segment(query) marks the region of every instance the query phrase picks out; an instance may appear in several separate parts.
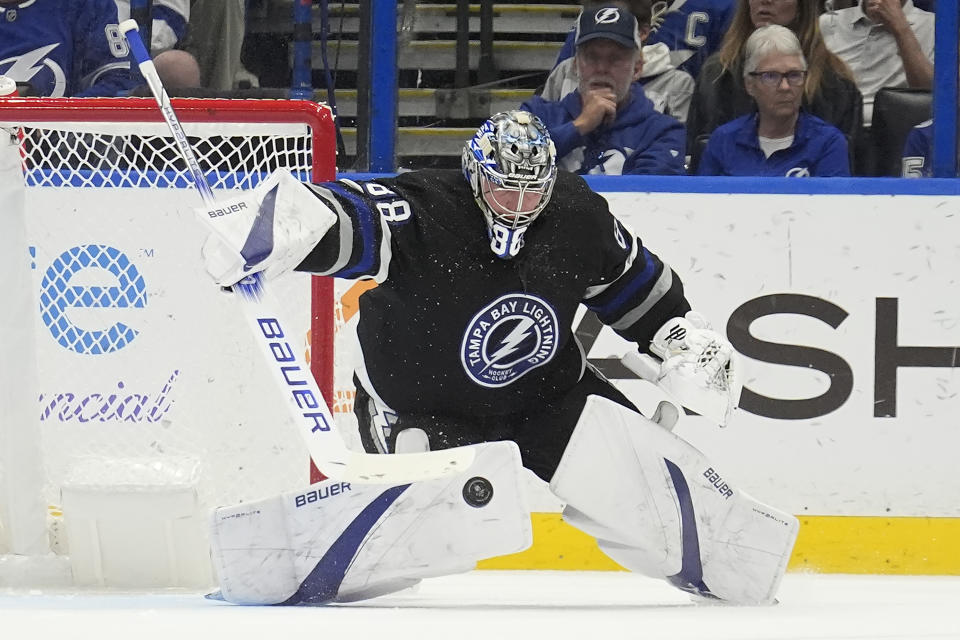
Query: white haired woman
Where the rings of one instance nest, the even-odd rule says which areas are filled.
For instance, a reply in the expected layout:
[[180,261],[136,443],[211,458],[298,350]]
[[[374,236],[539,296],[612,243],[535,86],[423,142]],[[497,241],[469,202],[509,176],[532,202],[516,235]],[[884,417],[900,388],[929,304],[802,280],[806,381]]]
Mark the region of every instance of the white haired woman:
[[711,135],[698,168],[698,175],[765,176],[850,176],[848,145],[845,138],[837,128],[801,109],[807,66],[800,43],[791,29],[776,25],[768,25],[755,30],[746,42],[743,72],[745,88],[756,104],[757,111],[733,120],[717,128]]

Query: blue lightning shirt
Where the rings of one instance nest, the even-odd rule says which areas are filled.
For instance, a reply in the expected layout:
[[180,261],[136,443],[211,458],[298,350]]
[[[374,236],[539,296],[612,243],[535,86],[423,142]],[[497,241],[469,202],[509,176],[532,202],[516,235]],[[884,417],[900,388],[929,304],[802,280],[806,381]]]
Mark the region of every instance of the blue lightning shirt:
[[126,94],[136,83],[130,72],[131,66],[127,44],[118,29],[117,10],[114,0],[27,0],[17,3],[0,5],[0,74],[31,85],[37,93],[44,96],[61,97],[112,96]]
[[792,143],[789,147],[774,152],[767,158],[758,141],[757,114],[748,114],[718,127],[711,135],[698,168],[698,175],[743,176],[829,177],[850,176],[848,148],[845,137],[837,128],[814,116],[801,111],[798,118]]
[[632,83],[629,101],[618,109],[615,121],[608,126],[601,126],[586,135],[581,135],[573,123],[583,110],[579,90],[571,92],[557,102],[547,101],[536,95],[519,107],[538,116],[547,128],[556,146],[559,167],[578,174],[605,175],[649,174],[680,175],[685,174],[685,126],[674,118],[658,112],[639,83]]

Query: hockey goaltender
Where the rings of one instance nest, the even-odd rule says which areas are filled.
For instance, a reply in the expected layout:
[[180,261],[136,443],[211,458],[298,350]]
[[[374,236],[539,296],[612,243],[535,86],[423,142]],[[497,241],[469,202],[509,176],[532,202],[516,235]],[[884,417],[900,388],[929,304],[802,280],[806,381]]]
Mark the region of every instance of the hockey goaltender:
[[[543,123],[527,112],[513,111],[493,115],[465,145],[461,171],[423,170],[367,181],[340,180],[311,186],[280,171],[243,196],[223,204],[229,215],[201,216],[212,230],[203,250],[205,265],[217,285],[231,286],[257,271],[272,279],[292,269],[348,279],[372,278],[380,285],[361,296],[358,334],[363,358],[354,375],[361,438],[367,453],[406,455],[466,445],[477,448],[472,464],[457,475],[396,485],[329,480],[297,492],[216,510],[211,539],[222,599],[245,604],[316,604],[364,599],[405,588],[424,578],[469,570],[482,558],[519,551],[531,544],[531,523],[521,484],[523,466],[542,478],[564,505],[563,520],[597,538],[600,549],[625,568],[662,579],[700,598],[743,604],[772,604],[798,531],[797,519],[746,496],[729,476],[671,430],[685,406],[724,426],[741,395],[735,354],[729,342],[689,308],[679,276],[608,210],[607,202],[576,175],[557,170],[555,148]],[[672,397],[648,416],[590,366],[571,328],[580,303],[639,349],[625,359]]]

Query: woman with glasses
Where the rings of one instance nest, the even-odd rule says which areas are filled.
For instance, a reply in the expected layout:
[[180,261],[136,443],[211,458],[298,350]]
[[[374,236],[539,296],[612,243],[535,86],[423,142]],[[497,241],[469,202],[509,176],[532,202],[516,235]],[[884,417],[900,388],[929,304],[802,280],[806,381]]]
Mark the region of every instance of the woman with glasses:
[[754,101],[746,90],[743,73],[746,41],[757,28],[768,25],[779,25],[789,28],[797,37],[808,66],[803,88],[803,109],[838,127],[850,143],[860,131],[862,120],[862,98],[851,72],[843,61],[827,49],[819,29],[819,9],[817,0],[740,0],[720,50],[705,62],[698,77],[686,124],[687,128],[688,152],[696,158],[706,139],[718,126],[754,110]]
[[809,69],[799,41],[792,31],[779,25],[769,25],[755,30],[746,41],[743,77],[745,90],[755,103],[757,111],[740,117],[717,128],[710,137],[698,168],[699,175],[818,177],[850,175],[848,147],[845,137],[836,127],[801,109]]

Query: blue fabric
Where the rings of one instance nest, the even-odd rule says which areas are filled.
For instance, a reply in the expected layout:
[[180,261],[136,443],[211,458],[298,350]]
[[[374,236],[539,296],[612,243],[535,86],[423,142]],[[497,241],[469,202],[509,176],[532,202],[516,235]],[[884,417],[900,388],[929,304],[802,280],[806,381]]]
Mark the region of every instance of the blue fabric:
[[575,52],[576,24],[573,25],[569,31],[556,60],[554,68],[563,61],[574,56]]
[[704,581],[700,546],[698,537],[696,515],[690,490],[683,473],[678,466],[668,459],[664,459],[673,484],[679,505],[681,518],[681,567],[679,572],[666,578],[672,585],[682,590],[708,598],[715,598]]
[[659,275],[659,263],[646,248],[642,246],[641,250],[645,266],[641,273],[634,273],[632,278],[625,282],[616,296],[602,305],[594,305],[585,300],[585,306],[599,315],[606,316],[617,314],[624,315],[635,306],[637,294],[642,289],[650,286],[652,281]]
[[30,83],[39,94],[46,96],[115,96],[128,92],[137,83],[131,76],[131,64],[126,45],[119,35],[117,9],[114,0],[38,0],[30,5],[0,5],[0,74],[7,75],[17,81]]
[[696,78],[704,61],[713,53],[718,50],[733,16],[736,6],[734,0],[673,0],[663,16],[662,22],[647,38],[645,44],[665,43],[672,52],[671,57],[679,68],[689,73]]
[[362,257],[353,266],[349,266],[330,275],[334,277],[343,278],[357,277],[375,272],[374,268],[378,256],[379,244],[377,240],[376,227],[379,222],[379,215],[375,214],[363,199],[350,190],[337,183],[324,183],[325,187],[345,198],[350,202],[356,212],[354,220],[359,229],[362,240]]
[[904,160],[911,165],[909,177],[932,177],[933,124],[931,119],[913,128],[908,135],[902,155]]
[[582,137],[572,123],[582,111],[579,91],[572,92],[556,103],[535,96],[521,105],[521,109],[526,110],[540,117],[549,131],[557,149],[558,164],[561,168],[578,174],[603,175],[650,174],[677,175],[685,173],[685,128],[677,119],[658,112],[644,93],[641,85],[633,83],[627,104],[618,110],[615,122],[609,127],[601,127]]
[[826,177],[850,175],[848,147],[845,137],[837,128],[814,116],[801,111],[796,125],[794,141],[790,147],[774,152],[768,159],[760,147],[757,130],[757,114],[748,114],[718,127],[711,135],[698,167],[698,175],[735,176],[799,176]]
[[152,16],[153,20],[166,23],[174,33],[179,44],[186,35],[187,29],[187,21],[184,15],[167,6],[160,5],[153,6]]

